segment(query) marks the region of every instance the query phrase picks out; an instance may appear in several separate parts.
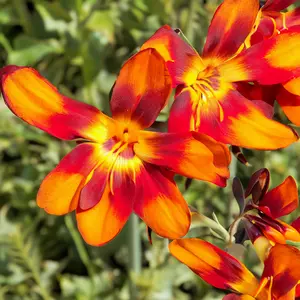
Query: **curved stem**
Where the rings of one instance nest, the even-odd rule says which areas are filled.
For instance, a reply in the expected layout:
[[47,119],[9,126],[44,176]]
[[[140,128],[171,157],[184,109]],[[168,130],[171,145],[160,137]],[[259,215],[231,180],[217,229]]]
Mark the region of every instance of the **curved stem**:
[[[231,189],[228,189],[228,204],[227,219],[227,226],[229,227],[232,221],[233,199],[234,200],[233,196],[232,195]],[[229,168],[230,170],[230,176],[232,180],[237,174],[237,161],[236,157],[232,155],[232,160]]]

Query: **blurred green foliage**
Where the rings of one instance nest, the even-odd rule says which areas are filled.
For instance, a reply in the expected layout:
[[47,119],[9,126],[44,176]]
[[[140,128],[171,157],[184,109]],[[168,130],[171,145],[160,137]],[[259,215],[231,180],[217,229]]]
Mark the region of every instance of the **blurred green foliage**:
[[[101,248],[91,247],[84,243],[76,229],[75,219],[71,215],[59,217],[48,215],[36,206],[35,199],[38,187],[45,176],[74,145],[57,140],[38,130],[27,125],[12,115],[1,100],[0,108],[0,299],[130,299],[129,286],[135,284],[138,290],[138,299],[164,300],[175,299],[221,299],[224,293],[213,289],[168,255],[167,241],[154,237],[153,246],[149,245],[144,224],[140,223],[139,232],[141,236],[142,251],[140,259],[142,269],[140,275],[128,271],[131,256],[128,249],[128,242],[131,232],[127,226],[113,242]],[[66,95],[94,105],[108,113],[109,93],[118,72],[125,60],[137,50],[139,46],[163,24],[180,27],[198,51],[203,45],[209,21],[218,4],[218,0],[155,0],[28,0],[0,0],[0,67],[7,64],[28,65],[36,68]],[[178,182],[187,202],[211,218],[213,211],[225,227],[231,223],[238,209],[230,190],[231,180],[228,187],[222,190],[210,184],[193,181],[188,191],[184,189],[185,179],[177,177]],[[289,174],[300,180],[300,143],[281,151],[271,152],[259,152],[245,151],[252,167],[239,165],[232,167],[245,185],[252,172],[264,166],[270,168],[273,186],[281,182]],[[206,238],[215,242],[209,230],[194,223],[190,235]],[[253,252],[246,251],[245,263],[259,272],[258,260]],[[160,121],[165,121],[168,114],[167,108],[160,116]],[[275,117],[287,121],[279,109]]]

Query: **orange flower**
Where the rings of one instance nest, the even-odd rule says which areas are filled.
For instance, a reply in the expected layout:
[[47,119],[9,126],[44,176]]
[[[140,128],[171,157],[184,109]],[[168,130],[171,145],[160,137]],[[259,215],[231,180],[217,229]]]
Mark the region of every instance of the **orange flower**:
[[258,26],[254,30],[254,32],[251,36],[250,41],[252,45],[280,34],[280,32],[289,28],[296,25],[300,24],[299,18],[300,14],[300,9],[298,8],[288,12],[280,12],[289,6],[296,2],[296,0],[267,0],[261,8],[258,17]]
[[112,93],[111,105],[112,119],[94,107],[71,99],[59,93],[57,89],[35,70],[27,67],[7,66],[0,70],[2,94],[6,103],[12,112],[29,124],[39,128],[58,138],[65,140],[75,140],[79,143],[42,182],[37,197],[37,205],[50,214],[61,215],[75,210],[79,230],[86,242],[92,245],[102,245],[108,242],[118,234],[133,211],[140,216],[155,232],[164,237],[177,238],[186,235],[190,225],[190,211],[173,179],[173,172],[211,182],[224,187],[229,174],[230,155],[226,146],[215,141],[211,138],[197,133],[160,133],[143,131],[144,128],[150,127],[165,104],[171,92],[171,81],[163,59],[154,49],[148,49],[140,52],[127,61],[121,70]]
[[300,217],[299,217],[290,224],[293,226],[299,233],[300,231]]
[[[300,9],[299,7],[291,11],[285,12],[280,12],[296,1],[294,0],[267,0],[265,4],[261,7],[259,16],[261,16],[258,20],[258,26],[251,35],[250,40],[250,44],[253,45],[274,37],[283,33],[288,34],[288,31],[299,30],[300,20]],[[300,124],[300,78],[296,77],[278,86],[271,87],[274,91],[270,93],[270,87],[263,86],[256,83],[247,87],[242,89],[241,93],[246,97],[252,97],[249,99],[262,100],[269,104],[273,105],[275,98],[284,112],[291,122],[299,126]],[[254,98],[259,95],[258,89],[262,95],[260,98]],[[256,95],[251,91],[253,89],[257,90]]]
[[[299,203],[297,186],[294,178],[290,176],[285,179],[281,184],[269,191],[268,190],[270,178],[269,170],[265,169],[260,169],[252,175],[245,193],[245,198],[252,194],[252,197],[245,208],[244,219],[254,225],[263,235],[269,239],[272,244],[277,243],[285,244],[287,239],[288,240],[300,242],[300,233],[292,226],[278,219],[279,218],[292,212],[298,207]],[[246,225],[246,229],[249,236],[253,243],[252,234],[253,228]]]
[[240,299],[247,300],[253,299],[262,300],[270,299],[271,300],[290,300],[295,299],[296,287],[300,278],[300,251],[292,246],[278,244],[272,247],[264,263],[264,270],[260,282],[255,277],[242,263],[224,251],[209,243],[198,239],[193,238],[191,239],[184,239],[176,240],[170,243],[169,248],[172,255],[187,266],[194,272],[204,280],[216,288],[227,289],[239,294],[239,296],[232,294],[225,296],[224,299],[229,300],[236,300]]
[[248,40],[256,21],[259,10],[259,0],[225,0],[218,8],[210,25],[206,42],[201,57],[192,47],[187,44],[168,26],[161,27],[140,49],[154,48],[164,57],[172,79],[173,86],[177,87],[175,101],[171,110],[169,122],[169,130],[173,132],[183,132],[191,130],[207,134],[221,142],[248,148],[263,149],[275,149],[285,147],[298,139],[297,135],[292,129],[273,120],[269,116],[262,101],[250,101],[237,91],[236,83],[242,81],[271,85],[285,82],[300,74],[300,58],[297,47],[300,43],[300,27],[295,27],[289,31],[245,50],[245,44]]

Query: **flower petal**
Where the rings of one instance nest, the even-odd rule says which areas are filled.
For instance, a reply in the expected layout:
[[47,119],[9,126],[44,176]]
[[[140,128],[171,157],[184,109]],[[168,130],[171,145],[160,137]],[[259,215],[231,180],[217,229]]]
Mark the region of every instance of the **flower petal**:
[[280,86],[275,85],[269,86],[264,86],[254,83],[255,84],[250,84],[246,82],[240,82],[235,84],[235,86],[238,92],[258,106],[261,110],[268,118],[272,118],[274,114],[274,103]]
[[286,29],[286,27],[289,28],[293,26],[300,25],[300,18],[299,20],[300,12],[300,7],[296,7],[296,8],[292,10],[285,13],[285,24],[284,25],[283,18],[278,18],[276,19],[276,23],[280,23],[277,26],[281,29]]
[[136,181],[136,177],[142,176],[143,163],[134,153],[132,147],[127,147],[121,153],[105,152],[112,149],[114,145],[113,141],[109,140],[106,144],[102,146],[102,151],[104,150],[101,163],[94,173],[87,185],[82,191],[80,201],[80,205],[77,209],[77,215],[78,227],[85,241],[90,244],[100,246],[105,244],[115,237],[122,229],[133,209],[133,204],[135,200],[136,194],[139,187]]
[[224,296],[222,300],[255,300],[255,298],[251,296],[247,295],[241,295],[233,294],[229,294],[225,296],[225,298]]
[[245,192],[245,197],[247,197],[251,194],[252,195],[252,199],[254,203],[258,203],[264,196],[267,192],[269,187],[270,179],[270,173],[268,169],[264,168],[262,168],[254,173],[251,177]]
[[194,132],[180,133],[167,133],[141,132],[138,143],[134,147],[135,153],[143,160],[153,164],[165,167],[176,173],[192,178],[212,182],[220,186],[226,186],[226,181],[229,177],[229,173],[228,166],[230,162],[230,153],[227,146],[217,142],[208,136]]
[[297,1],[298,0],[267,0],[263,7],[262,8],[263,11],[280,11],[285,9],[289,6]]
[[283,231],[283,234],[286,240],[297,242],[300,242],[300,232],[297,231],[297,229],[290,225],[278,219],[276,221],[279,223]]
[[[225,136],[216,139],[225,143],[229,143],[246,148],[263,149],[276,149],[285,147],[298,140],[298,135],[293,129],[280,123],[266,117],[256,105],[238,93],[234,91],[228,94],[220,104],[222,107],[224,114],[224,120],[220,123],[221,131]],[[212,125],[206,129],[210,134],[213,130]]]
[[283,84],[284,88],[289,92],[296,95],[300,96],[300,77],[296,77],[298,78],[295,78]]
[[93,106],[71,99],[60,94],[55,87],[38,73],[35,69],[27,67],[8,66],[0,69],[1,89],[4,100],[13,113],[31,125],[37,127],[58,138],[68,140],[79,138],[94,140],[104,140],[108,134],[108,127],[112,121]]
[[143,128],[149,127],[155,120],[161,110],[166,104],[171,92],[171,79],[166,66],[164,60],[155,49],[147,49],[137,53],[124,64],[120,72],[113,89],[112,98],[110,104],[112,112],[114,118],[119,118],[125,120],[131,120],[135,121]]
[[134,182],[134,179],[139,172],[143,164],[141,160],[134,154],[132,146],[128,146],[120,152],[112,150],[118,144],[114,139],[110,139],[99,147],[99,163],[89,178],[89,180],[81,192],[79,204],[81,210],[86,210],[95,206],[100,200],[106,186],[109,182],[110,191],[113,195],[120,190],[125,182],[125,187],[127,182]]
[[292,225],[300,234],[300,217],[299,217],[291,223],[291,227]]
[[279,185],[273,189],[268,192],[262,199],[259,203],[259,209],[271,217],[275,219],[289,214],[297,208],[299,203],[298,196],[298,192],[297,185],[295,179],[291,176],[289,176]]
[[215,13],[209,28],[207,38],[203,52],[203,57],[217,57],[225,60],[233,56],[239,49],[247,37],[251,32],[256,20],[259,10],[259,1],[255,0],[225,0],[218,8]]
[[165,60],[172,79],[173,88],[177,86],[177,85],[184,84],[188,85],[194,83],[196,79],[198,74],[204,67],[204,66],[200,57],[196,50],[194,49],[181,39],[181,38],[170,26],[166,25],[155,32],[153,36],[142,45],[141,50],[149,48],[153,48],[157,50],[164,59]]
[[300,126],[300,95],[296,95],[289,92],[286,89],[282,87],[279,91],[276,97],[276,99],[278,103],[284,112],[285,114],[291,122],[298,126]]
[[[297,134],[290,128],[266,117],[262,111],[252,102],[245,98],[236,91],[231,91],[218,103],[211,101],[207,106],[203,105],[198,112],[198,106],[199,96],[192,88],[186,88],[177,96],[170,113],[169,124],[169,130],[173,132],[184,132],[188,129],[197,131],[208,135],[218,141],[226,144],[230,144],[246,148],[259,149],[276,149],[285,147],[298,140]],[[186,108],[187,113],[182,110],[182,106]]]
[[106,186],[101,198],[97,204],[90,209],[86,210],[82,210],[78,206],[76,216],[79,231],[86,242],[87,243],[94,246],[102,246],[110,241],[122,230],[132,211],[133,201],[135,190],[134,185],[130,180],[124,182],[120,188],[115,190],[113,195],[111,192],[109,185]]
[[248,215],[248,214],[244,217],[247,219],[261,231],[267,239],[274,243],[286,244],[284,243],[286,243],[286,238],[285,238],[283,229],[280,223],[275,220],[268,218],[265,216],[261,218],[253,215]]
[[298,298],[296,297],[300,297],[300,285],[299,283],[296,287],[296,293],[295,297]]
[[172,239],[179,238],[185,235],[189,230],[191,218],[190,212],[188,206],[172,178],[166,171],[150,164],[144,163],[144,167],[136,178],[136,182],[137,192],[135,197],[134,210],[136,214],[140,216],[149,227],[160,236]]
[[180,89],[178,93],[176,93],[175,100],[172,105],[170,112],[168,123],[168,131],[173,132],[183,132],[194,131],[196,128],[191,124],[194,119],[195,111],[194,107],[193,102],[198,100],[197,94],[190,88],[183,88],[185,89]]
[[258,27],[255,32],[251,35],[250,42],[251,45],[253,45],[263,41],[272,37],[278,34],[278,32],[276,29],[276,24],[275,20],[271,17],[264,16],[260,21]]
[[[262,213],[264,212],[259,211],[259,214],[260,218],[256,216],[247,216],[248,220],[250,218],[255,221],[252,223],[262,227],[261,228],[262,232],[263,231],[265,227],[266,229],[264,232],[265,236],[271,235],[267,232],[275,230],[281,233],[285,239],[286,240],[288,240],[296,242],[300,242],[300,234],[297,230],[297,229],[290,225],[284,222],[279,219],[274,219],[266,214]],[[284,244],[285,243],[280,236],[278,242],[276,239],[277,233],[274,232],[274,242],[280,243]],[[260,225],[259,224],[259,223],[265,223]],[[271,227],[270,230],[267,228]]]
[[92,174],[91,178],[83,188],[80,194],[79,205],[80,209],[83,210],[91,209],[93,207],[99,202],[103,194],[108,181],[109,171],[103,164],[96,168]]
[[282,32],[281,34],[257,44],[244,51],[233,59],[229,60],[219,67],[220,75],[230,82],[245,81],[256,81],[261,84],[269,85],[287,82],[291,79],[300,75],[300,57],[298,54],[298,50],[300,46],[300,26],[295,26]]
[[42,208],[48,213],[51,214],[60,215],[68,213],[76,208],[78,201],[80,192],[86,181],[86,179],[98,162],[99,157],[98,152],[100,147],[96,144],[88,143],[84,143],[79,145],[62,159],[61,161],[55,169],[49,173],[43,181],[39,189],[37,197],[37,205]]
[[254,247],[256,253],[261,261],[264,262],[269,253],[270,247],[271,249],[271,244],[268,238],[266,238],[261,230],[256,226],[249,222],[244,222],[246,232]]
[[255,216],[251,215],[246,215],[246,218],[259,229],[264,235],[267,239],[274,243],[285,244],[287,239],[296,242],[300,241],[300,234],[293,227],[282,221],[275,219],[273,219],[266,214],[260,213],[260,217]]
[[212,286],[222,289],[229,289],[244,294],[254,295],[259,285],[258,282],[252,273],[239,261],[224,251],[205,241],[198,239],[192,238],[190,239],[185,239],[175,240],[169,244],[169,249],[171,254],[180,261],[189,267],[195,273]]
[[265,266],[264,271],[262,275],[262,280],[265,278],[273,278],[272,289],[272,296],[277,299],[285,295],[295,288],[300,278],[300,252],[298,249],[288,245],[283,245],[277,244],[271,248],[270,253],[268,257],[265,261]]

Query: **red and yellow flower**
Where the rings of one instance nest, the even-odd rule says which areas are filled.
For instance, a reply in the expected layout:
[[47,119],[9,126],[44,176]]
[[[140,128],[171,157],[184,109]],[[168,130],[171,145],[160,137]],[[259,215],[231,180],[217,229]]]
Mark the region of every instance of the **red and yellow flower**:
[[299,17],[300,15],[300,10],[299,8],[286,12],[281,12],[297,1],[295,0],[267,0],[261,8],[258,16],[257,23],[254,29],[254,31],[250,38],[250,43],[253,45],[270,38],[275,36],[279,34],[283,31],[291,27],[296,25],[300,25]]
[[[245,208],[244,219],[252,224],[273,244],[278,243],[285,244],[287,240],[296,242],[300,242],[300,234],[294,226],[286,223],[279,219],[281,217],[289,214],[298,208],[299,203],[297,186],[295,181],[292,176],[287,177],[281,184],[269,191],[268,190],[270,178],[269,170],[265,169],[261,169],[254,173],[251,178],[245,193],[245,198],[252,194],[252,197]],[[249,236],[251,236],[251,230],[246,226],[247,231]]]
[[220,186],[225,186],[229,173],[230,154],[226,146],[217,142],[209,137],[195,132],[179,133],[160,133],[142,130],[150,127],[167,101],[171,91],[171,80],[163,59],[154,49],[148,49],[140,52],[127,61],[121,70],[112,93],[111,106],[112,118],[105,115],[96,108],[69,98],[59,93],[57,89],[34,69],[28,67],[8,66],[0,70],[2,94],[7,105],[13,113],[31,125],[37,127],[58,138],[65,140],[76,140],[78,144],[43,181],[37,194],[37,205],[50,214],[62,215],[75,210],[79,230],[86,242],[92,245],[103,245],[115,237],[123,227],[132,211],[140,216],[152,230],[164,237],[177,238],[186,235],[190,225],[190,211],[173,179],[173,172],[214,183]]
[[[264,86],[257,83],[248,84],[246,83],[239,83],[239,90],[241,94],[249,99],[258,100],[262,100],[267,103],[263,105],[270,111],[271,117],[275,98],[285,114],[291,122],[298,126],[300,125],[300,120],[299,116],[300,112],[300,78],[296,77],[291,80],[282,83],[282,85],[268,86]],[[274,37],[290,30],[293,30],[293,26],[300,25],[300,7],[287,12],[281,12],[296,1],[294,0],[268,0],[261,8],[257,20],[257,28],[254,29],[250,37],[250,43],[246,46],[254,45],[263,41]]]
[[207,134],[220,142],[248,148],[263,149],[275,149],[285,147],[298,139],[297,134],[290,128],[271,119],[269,113],[263,101],[251,101],[242,95],[237,88],[237,82],[255,82],[265,85],[272,85],[286,82],[300,75],[300,57],[298,51],[300,43],[300,26],[295,26],[279,35],[246,49],[246,44],[252,34],[259,12],[259,0],[225,0],[218,8],[212,20],[205,45],[201,56],[189,45],[182,40],[177,33],[168,26],[162,26],[140,49],[154,48],[164,57],[172,79],[173,86],[177,87],[175,100],[170,113],[169,128],[170,132],[184,132],[191,130]]
[[295,300],[297,285],[300,279],[300,251],[292,246],[277,244],[271,248],[264,263],[264,270],[262,275],[260,281],[247,269],[245,265],[229,254],[215,246],[203,240],[193,238],[191,239],[184,239],[176,240],[170,243],[169,248],[172,255],[187,266],[194,272],[209,284],[217,288],[229,290],[239,294],[230,294],[222,298],[228,300],[236,300],[240,299],[247,300],[253,299],[262,300],[270,299],[271,300]]

